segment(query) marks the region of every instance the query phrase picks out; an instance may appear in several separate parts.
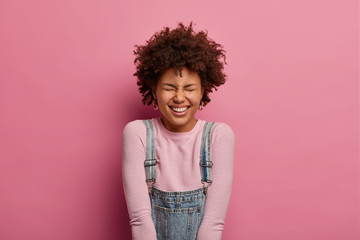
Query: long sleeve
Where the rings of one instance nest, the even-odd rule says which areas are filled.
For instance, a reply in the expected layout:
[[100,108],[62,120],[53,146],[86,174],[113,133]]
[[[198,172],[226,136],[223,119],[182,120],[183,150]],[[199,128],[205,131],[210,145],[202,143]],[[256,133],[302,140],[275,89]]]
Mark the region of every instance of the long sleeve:
[[226,215],[231,195],[233,174],[233,165],[235,141],[235,137],[233,131],[227,124],[222,123],[220,124],[215,124],[213,128],[211,151],[211,160],[213,164],[211,171],[213,183],[208,188],[208,194],[205,205],[204,216],[198,232],[197,240],[221,240],[222,232],[223,232]]
[[152,220],[151,205],[150,199],[148,193],[148,189],[145,180],[144,162],[145,158],[146,134],[146,128],[141,120],[136,120],[128,123],[123,130],[123,141],[122,168],[123,186],[128,210],[129,214],[133,240],[144,240],[142,239],[156,240],[156,232],[154,224]]

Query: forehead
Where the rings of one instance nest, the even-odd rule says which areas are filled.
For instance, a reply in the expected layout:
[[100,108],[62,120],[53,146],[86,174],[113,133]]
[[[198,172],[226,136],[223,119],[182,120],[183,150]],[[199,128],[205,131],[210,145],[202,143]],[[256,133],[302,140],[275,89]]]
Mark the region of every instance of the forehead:
[[187,68],[183,67],[182,72],[182,76],[180,76],[180,72],[178,70],[177,75],[174,69],[174,68],[167,69],[159,78],[158,80],[158,84],[169,83],[171,83],[175,85],[189,84],[190,83],[197,84],[201,84],[201,82],[200,78],[196,72],[192,71]]

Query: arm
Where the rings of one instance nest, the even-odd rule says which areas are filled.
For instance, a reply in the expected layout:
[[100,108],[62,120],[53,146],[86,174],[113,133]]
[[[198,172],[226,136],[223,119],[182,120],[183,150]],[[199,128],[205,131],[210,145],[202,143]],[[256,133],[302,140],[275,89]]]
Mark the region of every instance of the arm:
[[224,226],[227,211],[231,193],[233,173],[233,161],[234,155],[235,137],[233,131],[227,124],[222,123],[218,123],[213,126],[211,150],[211,161],[213,162],[213,166],[211,170],[212,183],[208,188],[208,194],[205,205],[204,216],[198,232],[197,239],[200,240],[220,240]]
[[132,240],[138,240],[147,239],[152,240],[156,240],[156,232],[154,224],[152,220],[151,205],[147,185],[145,181],[145,176],[144,163],[145,157],[146,135],[146,128],[144,124],[141,120],[136,120],[128,123],[123,130],[123,143],[122,166],[123,187],[130,219],[130,223],[132,231]]

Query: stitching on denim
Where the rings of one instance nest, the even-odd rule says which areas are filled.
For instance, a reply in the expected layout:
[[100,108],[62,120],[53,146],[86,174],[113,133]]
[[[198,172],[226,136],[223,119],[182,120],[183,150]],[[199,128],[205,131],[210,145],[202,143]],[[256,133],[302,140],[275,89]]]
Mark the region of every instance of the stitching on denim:
[[186,215],[188,216],[187,219],[187,230],[186,228],[187,232],[187,240],[190,240],[191,224],[192,220],[191,222],[193,216],[193,212],[190,212]]

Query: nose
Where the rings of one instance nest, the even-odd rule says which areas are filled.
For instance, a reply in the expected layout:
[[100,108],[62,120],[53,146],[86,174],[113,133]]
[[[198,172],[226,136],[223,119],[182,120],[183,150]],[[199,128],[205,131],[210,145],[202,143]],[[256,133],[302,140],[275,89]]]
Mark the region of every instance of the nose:
[[176,93],[173,99],[174,99],[174,102],[179,103],[184,102],[185,100],[185,96],[183,91],[179,90],[180,91],[176,91]]

